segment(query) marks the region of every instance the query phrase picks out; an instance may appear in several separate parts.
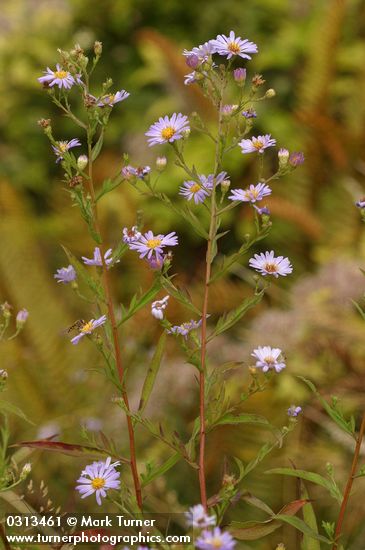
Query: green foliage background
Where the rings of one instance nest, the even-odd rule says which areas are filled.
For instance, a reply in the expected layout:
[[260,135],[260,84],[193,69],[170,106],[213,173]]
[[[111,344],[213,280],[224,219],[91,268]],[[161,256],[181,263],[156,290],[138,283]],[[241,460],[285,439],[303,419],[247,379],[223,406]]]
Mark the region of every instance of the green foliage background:
[[[2,3],[0,47],[0,100],[1,163],[0,170],[0,301],[8,300],[15,308],[26,307],[30,312],[29,322],[21,337],[1,347],[0,366],[9,370],[9,394],[34,422],[35,426],[13,421],[13,441],[35,438],[40,427],[55,422],[65,441],[81,441],[80,426],[89,416],[103,419],[105,431],[125,449],[125,428],[99,375],[88,371],[93,356],[87,344],[71,347],[62,329],[88,313],[68,288],[60,288],[53,279],[55,269],[66,263],[59,242],[81,255],[90,255],[90,241],[61,186],[62,175],[36,120],[52,117],[58,140],[78,137],[69,123],[53,110],[36,79],[45,67],[55,65],[57,48],[67,49],[77,42],[87,50],[96,39],[103,41],[104,57],[96,72],[100,82],[111,75],[115,89],[126,88],[132,96],[113,112],[103,154],[96,167],[99,182],[118,166],[125,151],[134,163],[153,164],[158,150],[148,150],[143,133],[158,116],[178,110],[188,113],[198,109],[208,121],[212,115],[209,105],[196,88],[183,86],[183,75],[188,72],[180,52],[231,29],[257,43],[260,52],[248,66],[249,71],[261,73],[278,96],[258,109],[257,133],[272,133],[280,145],[305,152],[307,163],[275,187],[270,206],[274,227],[264,246],[291,257],[296,275],[272,290],[264,305],[255,309],[230,339],[222,338],[211,353],[222,363],[231,359],[248,361],[252,345],[268,344],[280,346],[287,352],[288,368],[275,379],[270,393],[255,398],[247,410],[268,415],[279,424],[292,400],[304,403],[304,416],[291,440],[249,479],[247,488],[277,510],[297,494],[294,480],[261,475],[268,467],[294,465],[323,473],[327,462],[332,462],[340,479],[345,479],[351,457],[351,444],[325,422],[321,409],[294,376],[300,374],[315,380],[324,395],[338,394],[347,413],[355,413],[365,408],[364,327],[350,299],[362,299],[364,283],[357,266],[364,267],[364,232],[354,203],[363,193],[365,166],[365,54],[364,39],[365,3],[361,0],[260,0],[192,1],[104,0],[100,2],[81,0],[15,0]],[[121,228],[134,222],[136,209],[145,210],[145,223],[157,230],[177,230],[181,241],[174,263],[181,284],[187,286],[196,301],[202,294],[200,274],[205,254],[195,236],[158,203],[147,203],[130,188],[120,187],[105,203],[102,218],[111,244],[120,240]],[[195,415],[196,391],[192,371],[182,361],[171,342],[149,413],[183,435]],[[137,402],[144,368],[159,333],[147,310],[142,310],[123,330],[124,345],[131,376],[132,401]],[[222,458],[229,453],[248,461],[267,436],[255,430],[234,428],[217,431],[209,441],[210,492],[214,494],[220,482]],[[69,457],[33,454],[35,480],[45,479],[55,500],[66,509],[81,509],[72,487],[82,465]],[[196,482],[180,465],[152,488],[156,508],[181,508],[198,500]],[[128,255],[114,273],[114,287],[119,301],[127,302],[138,284],[146,288],[152,277],[133,253]],[[249,291],[249,273],[243,265],[226,281],[217,283],[212,291],[211,314],[222,313]],[[362,549],[365,533],[360,504],[364,486],[360,479],[347,520],[351,550]],[[237,153],[228,167],[234,186],[255,182],[251,160]],[[222,245],[228,250],[241,242],[251,225],[245,208],[226,222],[234,227]],[[283,540],[289,549],[297,547],[296,535],[290,527],[248,548],[270,549]],[[210,169],[206,140],[192,135],[190,154],[203,173]],[[141,432],[141,455],[158,462],[166,451]],[[321,518],[333,521],[334,509],[322,494],[308,487]],[[181,173],[171,164],[162,181],[163,190],[174,196],[181,181]],[[227,381],[232,392],[240,392],[247,382],[246,368]],[[250,519],[253,510],[240,504],[233,513],[235,519]],[[172,322],[186,320],[180,307],[173,303],[168,312]],[[41,490],[27,495],[34,506],[42,505]]]

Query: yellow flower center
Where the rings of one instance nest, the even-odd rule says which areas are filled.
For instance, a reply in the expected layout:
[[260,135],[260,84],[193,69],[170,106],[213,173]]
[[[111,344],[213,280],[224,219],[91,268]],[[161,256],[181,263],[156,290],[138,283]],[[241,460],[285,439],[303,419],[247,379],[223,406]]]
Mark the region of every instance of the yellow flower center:
[[200,185],[197,183],[196,183],[190,187],[190,191],[193,193],[196,193],[201,190],[201,185]]
[[240,46],[237,44],[238,43],[233,41],[228,44],[228,48],[232,53],[236,54],[240,52]]
[[69,73],[67,71],[61,70],[59,71],[54,71],[54,76],[59,79],[64,79],[68,77]]
[[67,152],[68,148],[68,143],[66,142],[59,142],[58,144],[58,148],[61,153]]
[[105,479],[97,477],[93,479],[91,483],[92,486],[95,490],[103,488],[105,484]]
[[255,148],[259,150],[260,149],[263,147],[264,144],[265,143],[259,140],[258,140],[253,144]]
[[85,333],[89,332],[93,330],[93,324],[90,320],[89,322],[85,323],[81,329],[80,328],[80,332]]
[[274,364],[275,362],[274,358],[270,356],[266,357],[265,356],[264,361],[268,364]]
[[166,127],[161,131],[161,135],[163,139],[167,140],[171,139],[174,135],[175,133],[175,129],[171,127]]
[[209,539],[208,543],[213,546],[213,547],[218,549],[221,548],[222,544],[222,542],[221,538],[217,537],[212,537],[214,538]]
[[151,239],[147,241],[147,247],[151,249],[153,249],[161,245],[161,240],[159,239]]
[[265,270],[270,273],[275,273],[277,270],[277,266],[275,264],[267,263],[265,265]]
[[103,99],[103,102],[107,104],[109,104],[113,103],[115,98],[115,94],[108,94],[110,95],[106,95]]

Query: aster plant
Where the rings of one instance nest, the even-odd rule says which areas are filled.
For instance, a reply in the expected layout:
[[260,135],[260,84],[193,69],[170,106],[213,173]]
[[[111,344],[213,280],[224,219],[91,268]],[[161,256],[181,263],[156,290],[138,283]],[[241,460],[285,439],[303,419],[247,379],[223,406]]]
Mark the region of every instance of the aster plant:
[[[243,522],[232,523],[227,530],[222,527],[226,512],[242,495],[241,482],[274,449],[282,445],[284,439],[295,426],[302,407],[288,403],[288,423],[279,430],[263,417],[242,412],[242,405],[254,394],[265,390],[287,365],[283,350],[266,345],[265,341],[243,361],[250,377],[249,386],[234,403],[226,394],[224,375],[209,351],[209,343],[235,326],[249,310],[260,302],[271,284],[280,284],[280,278],[292,275],[293,267],[289,259],[263,247],[262,242],[269,233],[272,223],[269,210],[262,201],[275,192],[274,181],[289,174],[305,160],[301,153],[291,153],[283,147],[276,152],[277,140],[269,134],[252,135],[254,125],[260,117],[259,103],[276,95],[273,89],[262,91],[265,82],[261,75],[253,75],[249,81],[247,64],[258,51],[257,44],[230,31],[182,53],[188,67],[194,71],[185,76],[185,84],[199,86],[216,111],[216,122],[208,126],[198,114],[164,113],[145,130],[146,145],[158,151],[155,171],[149,166],[133,167],[126,153],[117,175],[106,179],[99,187],[94,180],[93,167],[102,150],[104,135],[110,115],[126,105],[130,94],[124,90],[113,92],[111,79],[107,79],[100,90],[94,90],[93,71],[103,52],[100,42],[95,43],[94,54],[89,59],[78,45],[69,52],[60,51],[61,59],[55,70],[47,69],[39,80],[53,101],[75,124],[75,136],[68,141],[56,141],[50,120],[42,119],[39,123],[48,138],[64,174],[64,182],[73,205],[78,207],[93,242],[80,259],[65,249],[69,266],[58,269],[54,277],[57,282],[68,283],[77,291],[79,283],[87,287],[91,299],[86,298],[85,319],[72,328],[71,344],[94,345],[105,366],[104,373],[118,392],[114,401],[126,417],[129,449],[128,459],[123,459],[113,444],[109,447],[95,446],[94,451],[109,457],[85,467],[77,482],[77,491],[85,498],[94,494],[99,506],[106,497],[123,510],[132,513],[149,510],[148,485],[183,459],[197,478],[199,501],[187,514],[188,525],[197,532],[196,547],[206,550],[210,548],[233,550],[236,539],[251,540],[264,535]],[[205,268],[202,278],[203,298],[201,303],[196,303],[178,287],[172,274],[173,252],[182,241],[173,226],[167,234],[160,233],[157,221],[145,228],[137,215],[135,225],[128,229],[121,221],[119,242],[107,243],[99,217],[99,205],[104,196],[122,185],[128,184],[150,201],[157,200],[184,220],[205,244]],[[196,417],[189,438],[184,440],[164,426],[157,425],[145,416],[145,408],[157,379],[167,339],[174,340],[190,364],[194,366],[199,387]],[[264,444],[255,458],[246,464],[233,458],[226,466],[221,485],[214,494],[208,494],[206,466],[206,438],[218,426],[248,424],[268,427],[275,435],[273,440]],[[127,373],[120,327],[143,307],[150,307],[151,323],[160,323],[161,334],[146,375],[138,410],[132,410],[126,386]],[[127,253],[137,255],[145,267],[155,273],[151,288],[135,295],[129,304],[116,309],[110,285],[110,271],[122,264],[122,257]],[[210,313],[211,286],[220,278],[228,276],[238,262],[252,268],[252,293],[218,319]],[[220,249],[221,241],[229,231],[227,212],[237,208],[251,213],[252,231],[234,252],[225,257]],[[136,428],[141,425],[166,446],[170,453],[165,462],[156,466],[147,460],[143,474],[141,470],[142,457],[137,458]],[[304,498],[288,504],[277,514],[256,499],[257,507],[267,512],[277,528],[286,522],[307,533],[308,537],[328,543],[329,539],[314,532],[299,518],[290,520],[309,501]],[[234,150],[246,155],[251,153],[257,162],[257,180],[248,182],[235,182],[226,171],[227,159]],[[207,174],[189,161],[189,138],[192,131],[200,133],[211,143],[211,166]],[[181,171],[181,184],[167,195],[159,191],[158,185],[167,164],[167,158],[172,158]],[[174,299],[186,308],[186,316],[175,326],[169,320],[169,305]],[[71,108],[71,100],[79,94],[84,113],[77,116]],[[124,479],[120,482],[119,462],[125,462]],[[268,175],[274,157],[277,169]],[[52,442],[43,442],[42,448],[52,448]],[[81,156],[75,157],[75,147],[80,147]]]

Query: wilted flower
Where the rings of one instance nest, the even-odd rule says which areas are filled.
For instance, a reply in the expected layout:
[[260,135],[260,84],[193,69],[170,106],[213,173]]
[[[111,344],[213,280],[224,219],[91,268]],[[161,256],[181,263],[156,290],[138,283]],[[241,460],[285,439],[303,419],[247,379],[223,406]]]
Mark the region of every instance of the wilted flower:
[[257,114],[256,111],[251,108],[250,109],[243,111],[242,112],[242,116],[247,119],[257,118]]
[[256,368],[262,368],[263,372],[266,372],[273,369],[277,372],[279,372],[286,367],[285,361],[281,358],[282,350],[278,348],[271,348],[270,346],[266,346],[262,347],[260,346],[250,354],[257,359],[256,364]]
[[64,154],[70,150],[72,148],[76,147],[81,146],[81,144],[79,140],[75,138],[74,138],[69,141],[58,141],[55,147],[52,144],[52,148],[57,158],[56,163],[60,162],[64,158]]
[[126,228],[128,227],[123,228],[123,242],[127,244],[129,244],[133,242],[138,240],[141,236],[141,232],[138,231],[138,226],[134,226],[130,229]]
[[202,320],[197,321],[191,320],[191,321],[183,323],[183,324],[171,327],[167,332],[170,334],[181,335],[185,337],[186,338],[191,331],[195,330],[201,326]]
[[163,299],[158,301],[154,301],[151,306],[151,315],[157,319],[162,320],[164,316],[164,311],[166,308],[168,304],[169,297],[168,295],[163,298]]
[[253,206],[259,215],[265,215],[269,216],[270,215],[270,211],[268,207],[264,206],[265,207],[260,208],[255,205],[253,205]]
[[239,146],[240,146],[243,154],[254,152],[258,152],[258,153],[262,154],[266,148],[276,145],[276,140],[272,138],[270,134],[260,136],[256,137],[252,137],[251,139],[243,139],[239,142]]
[[80,493],[81,498],[86,498],[95,492],[97,504],[101,505],[101,499],[106,497],[107,491],[111,489],[120,489],[120,473],[115,468],[120,465],[119,461],[111,463],[111,459],[109,456],[106,461],[96,461],[89,465],[83,470],[80,477],[77,482],[76,490]]
[[227,104],[226,104],[221,107],[221,111],[222,115],[227,117],[230,116],[237,110],[238,106],[239,105]]
[[235,540],[233,538],[229,532],[223,532],[219,527],[215,527],[212,531],[206,530],[203,531],[198,539],[197,539],[195,544],[198,549],[203,550],[233,550],[236,544]]
[[171,142],[170,143],[183,137],[184,131],[190,130],[188,118],[180,113],[175,113],[170,117],[166,116],[164,117],[160,117],[158,122],[156,122],[150,126],[149,130],[145,134],[149,138],[148,140],[149,146]]
[[218,35],[216,39],[211,41],[216,53],[223,56],[227,56],[227,60],[236,55],[244,58],[251,59],[251,56],[247,54],[258,53],[257,45],[251,42],[246,39],[242,40],[241,37],[236,37],[234,31],[231,31],[228,38],[226,35]]
[[[94,255],[92,259],[87,258],[83,256],[82,257],[83,262],[87,265],[92,266],[97,266],[101,267],[103,265],[100,248],[96,247],[94,250]],[[104,257],[104,262],[106,266],[110,266],[111,265],[113,261],[112,254],[112,249],[110,248],[105,252]]]
[[101,97],[97,100],[97,106],[100,107],[104,107],[108,106],[111,107],[115,105],[115,104],[124,100],[128,98],[130,94],[124,90],[119,90],[121,91],[118,91],[114,94],[107,94]]
[[19,328],[19,326],[23,326],[27,320],[29,316],[29,312],[24,308],[17,313],[16,320],[16,324]]
[[176,246],[178,243],[178,238],[176,232],[172,232],[167,235],[154,235],[152,231],[149,231],[140,237],[138,241],[134,241],[129,244],[129,248],[133,250],[137,250],[140,254],[140,258],[146,257],[146,255],[149,260],[154,254],[157,259],[162,259],[162,255],[163,249],[167,246]]
[[290,154],[289,160],[289,164],[294,167],[296,167],[304,163],[305,159],[303,152],[294,152]]
[[93,319],[92,319],[84,324],[80,329],[80,331],[78,335],[71,339],[71,343],[75,345],[86,335],[91,334],[95,329],[104,324],[105,324],[106,320],[106,315],[104,315],[99,318],[95,320]]
[[264,276],[268,275],[272,275],[277,278],[280,276],[285,276],[292,273],[293,269],[290,263],[289,259],[282,256],[276,257],[274,255],[274,251],[266,251],[265,253],[255,254],[254,257],[249,260],[249,265],[258,271]]
[[70,89],[75,83],[82,84],[82,82],[79,75],[72,76],[71,73],[65,70],[57,63],[55,71],[51,70],[48,66],[46,71],[44,71],[44,76],[38,78],[38,81],[43,84],[53,87],[55,85],[61,88]]
[[302,412],[302,408],[299,406],[292,405],[288,408],[287,413],[289,417],[296,417]]
[[238,68],[233,71],[233,76],[235,81],[239,84],[243,83],[246,79],[246,69],[244,68]]
[[150,166],[139,167],[135,168],[133,166],[129,165],[122,168],[122,172],[123,176],[127,179],[129,179],[134,176],[141,180],[142,180],[149,174],[151,170]]
[[67,266],[69,267],[64,267],[57,270],[56,274],[54,274],[54,278],[57,279],[58,284],[59,283],[69,283],[75,280],[77,276],[74,267],[71,265]]
[[204,508],[200,503],[190,508],[185,514],[187,521],[188,526],[195,528],[201,529],[210,527],[216,525],[216,518],[214,515],[210,516],[206,513]]
[[263,183],[259,183],[256,185],[251,184],[248,188],[244,190],[240,189],[233,189],[230,196],[228,198],[233,201],[239,201],[255,203],[256,201],[260,201],[266,196],[270,195],[272,192],[271,188],[267,185]]

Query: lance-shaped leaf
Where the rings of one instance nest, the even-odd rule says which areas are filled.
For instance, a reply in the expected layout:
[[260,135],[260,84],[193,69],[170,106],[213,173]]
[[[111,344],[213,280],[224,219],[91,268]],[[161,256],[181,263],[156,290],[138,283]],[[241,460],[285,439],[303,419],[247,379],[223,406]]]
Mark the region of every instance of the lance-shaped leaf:
[[84,265],[65,247],[62,247],[66,254],[70,263],[71,263],[75,270],[79,279],[83,281],[98,298],[104,301],[104,294],[102,286],[99,281],[95,280],[94,278],[90,276],[88,271]]
[[272,469],[265,472],[267,474],[272,474],[285,475],[299,478],[304,480],[309,481],[324,488],[329,491],[332,497],[342,503],[342,495],[338,489],[333,483],[332,481],[325,478],[319,474],[298,469],[282,468],[275,468],[277,469]]
[[118,325],[119,326],[125,322],[129,319],[138,311],[151,301],[161,289],[161,282],[159,278],[157,278],[149,289],[144,293],[135,294],[132,298],[130,303],[127,309],[122,306],[122,317]]
[[297,517],[287,515],[279,514],[275,516],[277,520],[284,522],[292,526],[306,535],[314,539],[322,542],[326,544],[332,544],[332,541],[325,537],[317,533],[307,525],[304,521]]
[[200,317],[202,316],[201,312],[192,302],[188,294],[178,287],[177,287],[172,283],[171,278],[165,276],[161,278],[161,283],[164,289],[179,302]]
[[149,367],[147,373],[143,386],[139,406],[139,412],[142,413],[146,406],[149,398],[153,389],[157,374],[159,370],[165,346],[167,333],[164,331],[160,337]]
[[92,149],[91,160],[94,162],[99,155],[103,144],[104,135],[104,132],[102,131],[96,143],[93,147]]
[[280,436],[281,432],[274,426],[264,417],[259,415],[247,413],[242,413],[235,415],[231,413],[227,413],[217,420],[210,426],[208,426],[208,430],[210,430],[217,426],[222,425],[231,425],[248,424],[259,425],[272,431],[276,433]]
[[179,215],[189,223],[193,228],[198,235],[207,240],[209,237],[208,233],[198,217],[193,213],[189,206],[185,204],[182,206],[173,203],[168,196],[163,193],[154,193],[153,196],[157,198],[167,206],[175,213]]
[[209,342],[218,335],[229,329],[235,325],[246,313],[249,310],[260,302],[264,294],[264,290],[261,290],[256,294],[252,297],[247,298],[236,308],[225,314],[219,318],[214,330],[209,336],[207,340]]
[[[318,535],[318,527],[315,513],[311,502],[308,500],[307,504],[303,508],[302,510],[304,522]],[[302,542],[303,550],[321,550],[319,541],[304,533],[303,541]],[[301,489],[301,494],[302,498],[308,499],[308,492],[305,485],[301,479],[300,483]]]
[[307,384],[307,385],[320,401],[323,407],[327,413],[341,429],[349,434],[355,438],[356,436],[354,422],[352,418],[348,420],[344,417],[343,413],[336,407],[335,403],[331,406],[321,395],[318,391],[313,383],[309,380],[302,376],[298,376],[301,380]]
[[111,456],[118,459],[120,462],[129,463],[128,459],[115,455],[111,454],[110,450],[95,447],[64,443],[59,441],[52,441],[48,439],[43,439],[45,440],[24,441],[11,445],[11,447],[24,447],[47,451],[56,452],[77,457],[89,457],[102,456],[106,457]]
[[96,201],[98,201],[106,194],[112,191],[118,187],[123,181],[123,177],[120,173],[119,175],[112,179],[109,178],[103,181],[103,183],[101,189],[97,192],[96,197]]
[[34,425],[34,423],[25,415],[21,409],[9,402],[1,399],[0,402],[0,412],[7,414],[13,414],[19,417],[23,420],[24,420],[30,424]]
[[142,480],[142,486],[144,487],[150,483],[155,479],[163,475],[172,468],[175,464],[181,460],[181,456],[180,453],[175,453],[168,458],[163,464],[158,467],[152,468],[145,474],[141,474]]

